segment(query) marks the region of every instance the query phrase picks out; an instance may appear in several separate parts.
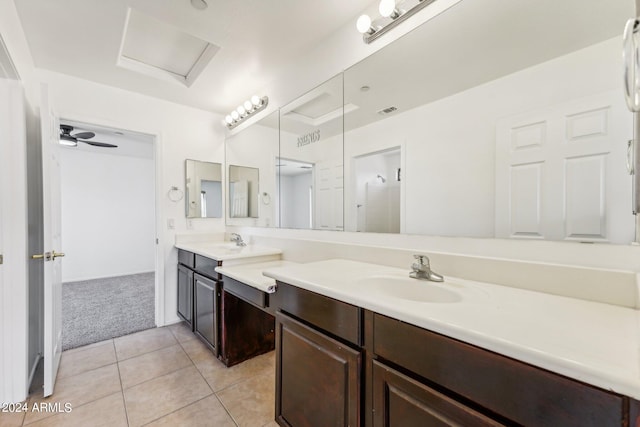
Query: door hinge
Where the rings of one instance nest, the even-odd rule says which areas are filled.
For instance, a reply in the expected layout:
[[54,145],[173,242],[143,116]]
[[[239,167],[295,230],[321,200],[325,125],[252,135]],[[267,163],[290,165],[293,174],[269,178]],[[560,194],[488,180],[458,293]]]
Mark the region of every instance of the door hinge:
[[3,256],[4,255],[0,254],[0,265],[4,264],[3,263]]

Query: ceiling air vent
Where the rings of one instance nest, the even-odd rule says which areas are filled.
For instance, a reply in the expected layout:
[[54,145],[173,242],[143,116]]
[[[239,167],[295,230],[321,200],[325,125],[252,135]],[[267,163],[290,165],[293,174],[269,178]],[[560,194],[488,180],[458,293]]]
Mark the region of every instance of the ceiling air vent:
[[397,108],[393,106],[391,106],[378,111],[377,113],[381,115],[386,115],[391,113],[397,111]]

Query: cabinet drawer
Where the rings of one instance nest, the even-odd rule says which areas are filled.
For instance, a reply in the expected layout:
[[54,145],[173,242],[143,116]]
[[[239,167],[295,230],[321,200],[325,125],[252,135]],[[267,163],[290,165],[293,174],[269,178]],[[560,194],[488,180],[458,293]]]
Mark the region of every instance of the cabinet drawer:
[[214,271],[217,266],[221,265],[221,262],[212,259],[196,254],[195,257],[195,268],[196,272],[212,279],[218,279],[218,273]]
[[476,347],[375,313],[373,329],[373,345],[375,354],[476,403],[519,424],[535,426],[621,426],[623,418],[623,397],[614,394]]
[[223,275],[223,286],[224,290],[236,296],[261,308],[266,308],[266,293],[229,277]]
[[195,255],[194,253],[179,249],[178,252],[178,262],[188,267],[193,269],[195,266]]
[[362,345],[361,321],[362,317],[362,309],[358,307],[287,284],[278,282],[277,297],[280,309],[325,331],[356,345]]

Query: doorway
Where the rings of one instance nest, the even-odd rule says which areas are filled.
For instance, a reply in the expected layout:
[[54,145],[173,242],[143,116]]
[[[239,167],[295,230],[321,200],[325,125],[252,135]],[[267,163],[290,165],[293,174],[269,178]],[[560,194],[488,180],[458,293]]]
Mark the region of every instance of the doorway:
[[156,262],[156,159],[155,136],[70,120],[60,119],[61,127],[66,126],[68,137],[60,151],[61,177],[62,241],[66,255],[62,271],[62,345],[65,350],[155,327],[155,306],[157,285]]
[[364,154],[355,158],[355,180],[357,217],[356,232],[400,233],[401,228],[401,187],[400,182],[402,178],[401,163],[401,147],[394,147],[387,150]]
[[280,227],[284,228],[307,229],[312,229],[314,224],[314,196],[313,192],[314,172],[314,164],[306,162],[281,158],[277,158],[276,162],[278,177],[278,190],[280,222]]

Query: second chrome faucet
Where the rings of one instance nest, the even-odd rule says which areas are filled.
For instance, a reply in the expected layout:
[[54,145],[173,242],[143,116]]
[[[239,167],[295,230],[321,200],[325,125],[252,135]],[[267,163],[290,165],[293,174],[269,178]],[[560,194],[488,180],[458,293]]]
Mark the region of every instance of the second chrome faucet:
[[436,282],[444,282],[444,277],[438,274],[431,270],[429,258],[425,255],[419,255],[417,254],[413,257],[418,261],[413,263],[411,267],[413,271],[408,275],[412,278],[423,280],[428,280]]

